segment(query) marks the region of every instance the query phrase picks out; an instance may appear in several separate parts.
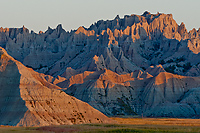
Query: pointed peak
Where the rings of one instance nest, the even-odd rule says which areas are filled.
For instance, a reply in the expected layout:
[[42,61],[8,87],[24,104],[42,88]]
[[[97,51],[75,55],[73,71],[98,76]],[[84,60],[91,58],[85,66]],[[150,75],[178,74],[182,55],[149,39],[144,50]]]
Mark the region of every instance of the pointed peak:
[[115,20],[117,19],[121,19],[120,18],[118,14],[115,18]]
[[185,28],[185,25],[182,21],[180,26],[184,26]]
[[185,34],[186,32],[187,34],[187,30],[184,23],[182,22],[178,28],[178,31],[181,36]]
[[35,34],[36,33],[32,30],[31,29],[31,34]]
[[86,30],[85,29],[83,26],[80,26],[75,33],[77,34],[81,33],[85,33]]
[[194,27],[193,29],[189,31],[190,34],[195,33],[197,33],[197,31]]
[[185,25],[182,21],[179,27],[183,29],[186,29]]
[[43,34],[43,31],[39,31],[39,34]]
[[48,25],[48,30],[52,30],[53,29],[49,26]]
[[58,24],[56,28],[56,31],[60,37],[60,35],[64,30],[64,32],[66,31],[62,28],[62,24]]
[[6,27],[5,30],[2,26],[0,29],[0,32],[5,32],[6,31]]
[[21,32],[25,33],[28,33],[30,31],[23,25],[21,29],[24,30]]
[[22,28],[23,30],[27,30],[27,29],[23,24]]
[[57,24],[59,25],[55,28],[58,29],[62,29],[62,24]]
[[23,24],[22,28],[23,30],[27,30],[27,29]]
[[148,11],[145,11],[142,15],[143,16],[149,15],[152,14]]
[[196,28],[193,28],[192,31],[197,32]]
[[57,25],[56,30],[60,33],[65,29],[62,28],[62,24],[58,24],[58,27]]
[[53,30],[49,25],[48,28],[45,32],[46,33],[51,34]]
[[80,30],[84,29],[85,30],[84,26],[81,26],[77,29]]

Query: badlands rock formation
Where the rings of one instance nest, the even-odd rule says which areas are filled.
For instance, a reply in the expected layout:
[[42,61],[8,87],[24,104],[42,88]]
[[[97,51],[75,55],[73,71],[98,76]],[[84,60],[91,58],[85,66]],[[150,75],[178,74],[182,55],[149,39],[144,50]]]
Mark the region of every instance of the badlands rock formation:
[[[200,90],[200,77],[191,77],[176,75],[170,73],[164,72],[162,66],[157,66],[148,68],[145,72],[139,71],[141,72],[136,71],[129,74],[125,74],[121,75],[115,73],[109,70],[100,71],[96,72],[85,72],[74,76],[62,82],[57,84],[59,86],[63,88],[68,88],[64,91],[68,94],[76,97],[88,103],[105,114],[110,116],[115,115],[134,115],[138,114],[150,117],[199,117],[199,113],[200,95],[198,95]],[[194,93],[197,93],[193,96],[193,95]]]
[[27,68],[19,62],[15,60],[10,56],[7,53],[3,48],[0,48],[0,102],[0,125],[23,126],[39,126],[56,125],[69,124],[94,123],[107,123],[112,122],[110,119],[89,105],[75,98],[64,93],[60,88],[48,82],[46,82],[44,74],[40,74],[36,72],[29,68]]
[[119,74],[126,72],[130,73],[136,70],[140,70],[141,68],[146,69],[151,65],[155,65],[162,64],[165,69],[169,72],[183,75],[198,76],[200,72],[197,72],[199,62],[200,42],[200,30],[194,29],[188,32],[184,23],[178,25],[171,14],[165,14],[161,13],[153,14],[144,11],[143,15],[125,15],[124,18],[115,17],[114,20],[109,20],[105,21],[101,20],[93,24],[88,28],[80,27],[76,30],[67,33],[62,27],[62,25],[58,25],[55,29],[51,29],[49,26],[47,31],[37,34],[32,31],[31,32],[23,26],[22,28],[0,28],[0,46],[6,49],[9,54],[25,65],[32,68],[37,71],[55,76],[62,75],[68,67],[75,69],[79,73],[86,71],[92,71],[106,68],[118,73]]
[[[100,20],[94,23],[88,28],[83,27],[67,32],[59,25],[54,29],[48,27],[48,31],[36,33],[30,31],[23,26],[22,28],[0,28],[0,46],[4,48],[14,58],[26,66],[40,73],[35,75],[41,75],[35,77],[24,75],[29,80],[35,79],[48,89],[54,88],[55,92],[63,90],[62,97],[70,97],[71,95],[89,104],[100,111],[109,116],[118,115],[141,115],[153,117],[189,117],[195,118],[199,117],[200,109],[199,91],[200,89],[200,57],[200,29],[187,30],[184,23],[178,24],[173,18],[172,14],[164,14],[162,13],[152,14],[146,11],[141,15],[126,15],[121,19],[118,15],[112,20]],[[21,84],[21,80],[15,81]],[[26,68],[27,71],[35,72]],[[23,96],[21,101],[23,104]]]

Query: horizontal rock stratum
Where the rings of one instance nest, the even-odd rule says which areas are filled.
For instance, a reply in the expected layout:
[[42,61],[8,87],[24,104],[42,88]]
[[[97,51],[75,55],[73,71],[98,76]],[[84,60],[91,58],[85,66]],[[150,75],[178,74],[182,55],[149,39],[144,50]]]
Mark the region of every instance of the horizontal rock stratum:
[[[118,15],[112,20],[100,20],[94,23],[88,29],[82,26],[75,30],[68,32],[65,31],[60,23],[55,29],[48,27],[48,31],[36,33],[24,27],[20,28],[0,28],[0,34],[1,58],[0,88],[1,94],[0,108],[2,119],[0,124],[36,126],[55,124],[55,125],[64,124],[107,122],[111,122],[105,115],[111,116],[122,115],[141,115],[149,117],[168,117],[199,118],[200,109],[200,29],[194,29],[187,31],[184,23],[177,24],[172,15],[162,13],[152,14],[146,11],[141,15],[126,15],[121,19]],[[12,116],[19,114],[16,118]]]

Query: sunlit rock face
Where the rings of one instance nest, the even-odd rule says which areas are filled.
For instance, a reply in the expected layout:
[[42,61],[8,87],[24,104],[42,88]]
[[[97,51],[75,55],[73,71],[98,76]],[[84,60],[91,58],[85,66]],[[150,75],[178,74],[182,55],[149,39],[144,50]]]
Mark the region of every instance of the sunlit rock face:
[[[82,26],[75,30],[68,32],[65,31],[60,24],[54,29],[48,27],[48,30],[44,32],[40,31],[39,34],[33,32],[24,27],[20,28],[0,28],[0,46],[4,48],[13,58],[19,61],[24,65],[40,73],[43,73],[43,80],[48,84],[47,88],[49,88],[49,83],[58,89],[62,89],[64,92],[90,104],[95,108],[107,115],[141,115],[153,117],[199,117],[199,99],[197,95],[199,91],[200,61],[200,50],[199,46],[200,42],[200,30],[193,29],[188,32],[184,23],[178,24],[173,18],[172,14],[165,14],[161,13],[153,14],[146,11],[141,15],[125,15],[122,19],[118,15],[112,20],[100,20],[94,23],[88,28]],[[23,105],[22,101],[19,106]]]
[[36,72],[29,68],[27,68],[19,62],[15,60],[10,56],[6,52],[3,48],[0,48],[0,110],[0,125],[21,126],[37,126],[60,125],[67,124],[67,125],[87,123],[109,123],[113,121],[86,103],[79,100],[74,97],[68,95],[62,91],[59,87],[47,82],[45,74],[40,74]]

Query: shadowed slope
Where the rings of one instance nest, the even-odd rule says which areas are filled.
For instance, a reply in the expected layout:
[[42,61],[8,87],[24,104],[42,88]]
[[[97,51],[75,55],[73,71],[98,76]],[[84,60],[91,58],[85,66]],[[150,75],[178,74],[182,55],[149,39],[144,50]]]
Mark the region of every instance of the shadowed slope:
[[[2,107],[0,105],[1,112],[5,111],[3,115],[5,115],[0,118],[2,122],[1,124],[6,125],[29,126],[38,126],[53,125],[70,124],[93,123],[108,123],[112,121],[104,115],[98,111],[87,104],[73,97],[66,94],[58,87],[42,79],[45,77],[43,74],[41,75],[31,69],[28,69],[19,62],[15,60],[7,54],[5,50],[1,48],[1,72],[0,79],[5,82],[1,87],[1,95],[0,99]],[[16,101],[9,102],[9,100],[14,100]],[[8,113],[6,113],[6,108],[8,111]],[[2,118],[7,118],[7,120]],[[11,97],[14,95],[14,98]],[[9,111],[13,111],[14,112],[9,112]],[[14,82],[14,84],[11,83]]]
[[[193,91],[194,91],[198,92],[199,90],[200,84],[199,86],[200,78],[198,77],[191,77],[176,75],[170,73],[164,72],[162,72],[159,74],[150,81],[145,88],[142,96],[144,100],[144,115],[148,116],[157,117],[196,117],[194,116],[199,114],[195,112],[200,108],[196,109],[192,106],[199,106],[199,100],[194,100],[193,98],[189,99],[188,100],[188,96],[191,97],[191,93],[194,93]],[[187,103],[186,101],[187,98]]]
[[[144,81],[134,78],[133,77],[134,73],[128,74],[122,74],[120,75],[110,70],[105,69],[101,71],[89,72],[87,72],[90,75],[84,76],[86,72],[77,75],[73,76],[64,82],[67,84],[63,84],[59,83],[58,85],[59,85],[63,88],[67,88],[65,91],[66,93],[76,97],[79,99],[84,101],[88,103],[95,108],[107,115],[135,115],[135,114],[140,112],[139,109],[140,100],[138,97],[143,86],[144,82]],[[81,78],[82,83],[78,82]],[[73,81],[77,81],[77,82],[71,82]],[[67,86],[65,85],[70,85],[71,86]],[[76,79],[77,76],[77,80]]]
[[20,81],[21,75],[15,62],[9,59],[2,49],[0,51],[0,58],[1,56],[0,65],[0,125],[10,125],[14,126],[18,124],[19,122],[23,117],[25,113],[28,109],[25,105],[25,101],[21,99],[20,90],[19,85],[20,87]]

